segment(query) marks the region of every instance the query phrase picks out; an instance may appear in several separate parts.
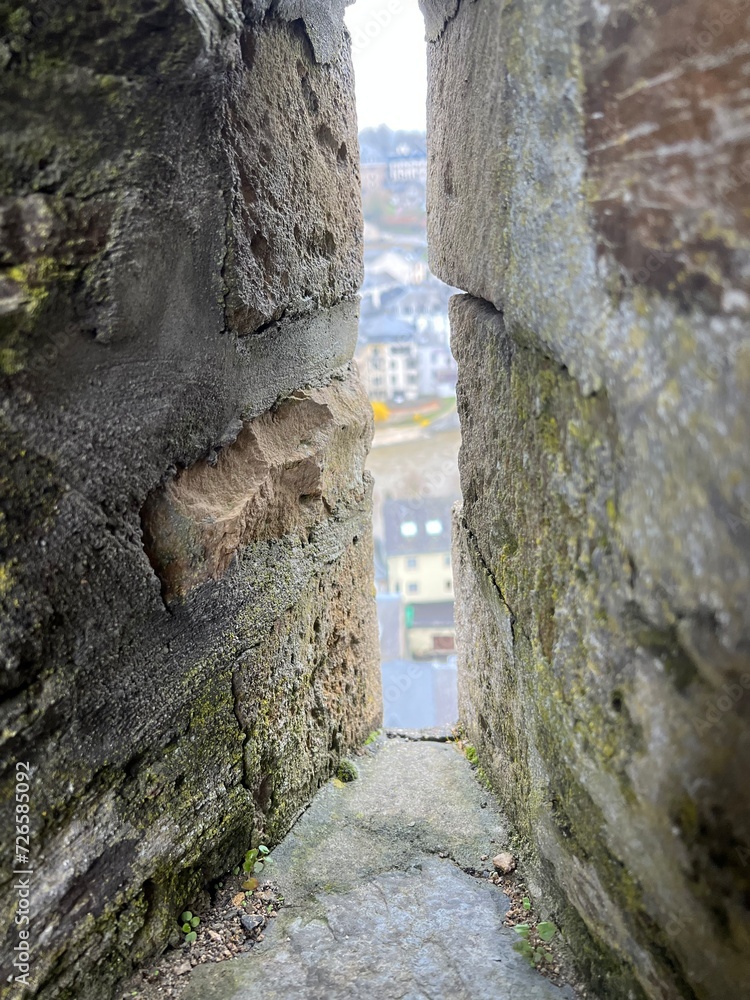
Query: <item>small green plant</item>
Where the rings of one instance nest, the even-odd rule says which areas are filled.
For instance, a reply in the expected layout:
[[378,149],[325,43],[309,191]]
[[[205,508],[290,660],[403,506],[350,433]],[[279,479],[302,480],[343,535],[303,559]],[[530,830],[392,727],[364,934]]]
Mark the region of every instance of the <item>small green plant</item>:
[[[533,927],[528,923],[522,923],[514,926],[514,930],[521,939],[512,947],[531,965],[536,968],[547,962],[549,957],[542,947],[538,946],[535,942],[536,936],[544,943],[549,943],[557,932],[556,926],[550,922],[544,921]],[[532,939],[532,930],[535,934]]]
[[197,940],[197,934],[196,929],[200,924],[200,919],[197,915],[193,915],[191,911],[184,911],[180,917],[181,930],[185,935],[185,943],[190,944]]
[[[263,859],[270,853],[270,849],[266,846],[261,844],[256,848],[252,848],[247,851],[242,866],[242,870],[249,875],[256,871],[262,871],[263,867]],[[239,868],[236,869],[237,873],[239,873]]]
[[258,849],[249,849],[246,853],[242,866],[243,871],[246,873],[251,873],[254,869],[259,853]]
[[359,775],[356,767],[351,761],[343,760],[339,762],[336,773],[336,777],[342,782],[347,783],[358,779]]
[[467,758],[472,765],[478,765],[478,755],[476,750],[474,746],[470,744],[466,744],[465,750],[465,754]]
[[529,897],[523,897],[522,904],[523,902],[523,907],[527,912],[531,910],[531,901]]
[[380,730],[377,730],[370,733],[365,741],[364,745],[368,746],[372,744],[376,741],[380,734]]
[[546,943],[550,942],[557,932],[557,928],[553,923],[546,921],[537,924],[536,931],[541,940]]

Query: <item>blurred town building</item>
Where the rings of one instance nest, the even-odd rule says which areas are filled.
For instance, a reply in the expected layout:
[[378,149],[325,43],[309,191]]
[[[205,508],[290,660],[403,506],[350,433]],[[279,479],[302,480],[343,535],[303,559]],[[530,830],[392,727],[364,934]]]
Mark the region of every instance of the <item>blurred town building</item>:
[[451,656],[455,648],[455,630],[453,612],[453,587],[450,528],[451,500],[444,498],[422,498],[411,500],[387,500],[384,507],[385,547],[389,592],[402,598],[406,651],[410,657],[419,659]]

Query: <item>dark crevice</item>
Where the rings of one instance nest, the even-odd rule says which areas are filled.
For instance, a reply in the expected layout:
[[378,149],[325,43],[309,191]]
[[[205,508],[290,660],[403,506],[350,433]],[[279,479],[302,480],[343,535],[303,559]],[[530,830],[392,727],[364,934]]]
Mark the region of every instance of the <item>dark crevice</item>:
[[505,597],[493,573],[487,565],[483,557],[476,537],[468,526],[466,519],[462,517],[461,524],[466,534],[472,545],[472,549],[482,568],[491,582],[493,587],[502,603],[506,609],[510,617],[510,626],[514,645],[516,637],[514,634],[517,626],[527,641],[531,642],[531,638],[519,623],[516,615],[513,609]]

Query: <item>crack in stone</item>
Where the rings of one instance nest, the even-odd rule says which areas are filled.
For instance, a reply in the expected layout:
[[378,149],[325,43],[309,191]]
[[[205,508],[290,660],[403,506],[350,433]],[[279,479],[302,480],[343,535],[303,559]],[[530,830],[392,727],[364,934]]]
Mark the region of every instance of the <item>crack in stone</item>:
[[498,595],[502,603],[508,612],[510,617],[510,626],[514,647],[516,638],[515,631],[517,626],[526,639],[531,643],[531,637],[519,622],[516,614],[504,595],[493,573],[485,561],[478,544],[476,537],[469,527],[465,517],[461,517],[461,525],[471,543],[473,551],[482,568],[487,575]]

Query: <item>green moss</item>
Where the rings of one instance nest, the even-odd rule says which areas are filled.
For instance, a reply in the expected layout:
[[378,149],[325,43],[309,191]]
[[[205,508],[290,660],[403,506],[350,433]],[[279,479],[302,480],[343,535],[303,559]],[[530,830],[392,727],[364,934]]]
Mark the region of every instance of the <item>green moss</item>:
[[340,761],[336,769],[336,777],[342,782],[347,783],[359,779],[359,773],[354,763],[345,759]]
[[489,791],[493,790],[492,784],[489,776],[482,767],[478,765],[476,768],[476,778],[483,787]]
[[75,280],[78,270],[67,261],[62,261],[46,255],[0,270],[0,275],[11,288],[15,287],[16,309],[6,314],[0,322],[0,371],[5,375],[13,375],[24,368],[41,338],[39,328],[50,322],[48,305],[53,307],[58,298],[56,294],[62,292],[63,286]]
[[[633,691],[628,676],[617,677],[618,665],[603,661],[601,649],[636,648],[627,624],[611,614],[602,596],[627,562],[618,538],[614,469],[617,453],[616,433],[606,397],[582,397],[569,374],[531,348],[532,335],[512,330],[509,371],[499,371],[499,356],[508,358],[508,345],[488,345],[486,358],[473,361],[487,371],[487,383],[501,388],[480,414],[486,421],[479,444],[494,437],[498,444],[498,479],[485,485],[486,516],[494,531],[482,540],[491,546],[495,587],[482,583],[484,600],[500,617],[512,615],[513,652],[510,658],[489,649],[487,663],[472,666],[480,713],[491,717],[491,725],[470,732],[483,773],[500,796],[536,865],[544,865],[535,845],[539,826],[547,828],[551,809],[560,852],[575,856],[595,873],[614,909],[620,908],[636,937],[644,933],[647,909],[641,887],[619,860],[606,839],[606,819],[584,785],[587,766],[618,790],[624,803],[637,803],[628,766],[644,749],[643,735],[628,710]],[[588,927],[561,894],[557,874],[550,870],[543,881],[560,912],[560,923],[572,947],[596,982],[607,982],[608,996],[623,998],[639,992],[632,974],[593,919]],[[472,440],[464,438],[465,461],[472,462]],[[508,536],[518,543],[512,550],[503,544]]]
[[[19,5],[11,1],[0,4],[0,24],[16,59],[14,69],[30,72],[80,65],[101,73],[121,76],[149,72],[167,77],[186,68],[199,53],[201,40],[197,24],[185,9],[174,0],[159,0],[149,5],[132,4],[122,0],[103,0],[97,7],[95,21],[89,7],[81,0],[72,0],[64,5],[40,4],[31,0]],[[92,34],[95,29],[96,43],[92,45]]]
[[12,590],[14,583],[14,567],[16,564],[16,560],[9,560],[0,564],[0,598],[7,596]]

